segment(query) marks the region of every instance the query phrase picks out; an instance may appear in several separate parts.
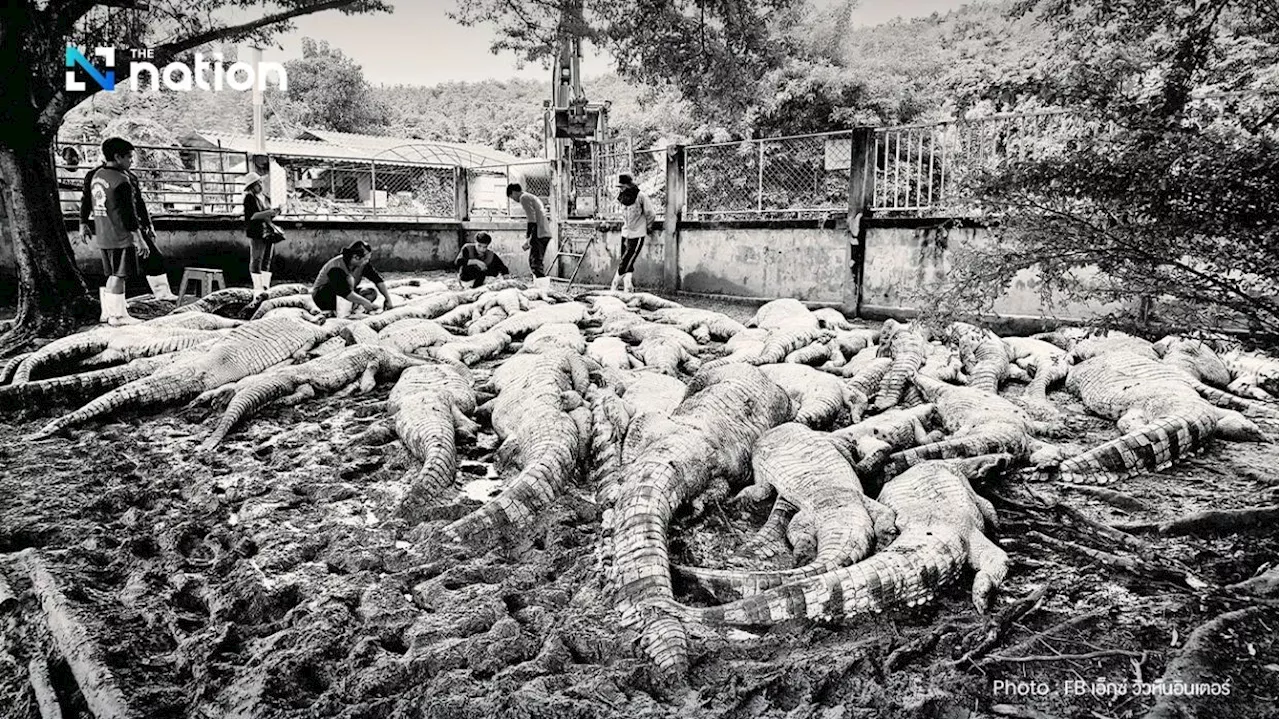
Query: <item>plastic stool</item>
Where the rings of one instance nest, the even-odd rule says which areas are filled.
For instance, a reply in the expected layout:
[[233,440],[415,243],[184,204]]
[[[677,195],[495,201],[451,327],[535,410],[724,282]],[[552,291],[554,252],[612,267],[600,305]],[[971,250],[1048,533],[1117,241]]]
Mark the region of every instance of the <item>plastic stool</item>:
[[189,267],[184,269],[183,277],[180,283],[180,291],[176,306],[182,306],[187,296],[189,286],[192,282],[196,283],[197,288],[192,301],[218,290],[224,289],[226,285],[222,271],[217,269]]

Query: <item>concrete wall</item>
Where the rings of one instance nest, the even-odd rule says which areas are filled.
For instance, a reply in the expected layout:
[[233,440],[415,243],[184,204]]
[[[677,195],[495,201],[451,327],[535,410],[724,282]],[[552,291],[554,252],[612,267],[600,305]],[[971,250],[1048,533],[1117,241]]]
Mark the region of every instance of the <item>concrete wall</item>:
[[[996,241],[988,230],[975,227],[941,227],[877,226],[873,224],[867,229],[864,265],[864,284],[861,301],[864,314],[873,316],[898,314],[919,306],[918,293],[947,278],[955,247],[962,245],[987,246]],[[996,302],[993,309],[996,314],[1004,316],[1036,317],[1041,316],[1063,319],[1081,318],[1099,310],[1098,306],[1060,300],[1051,307],[1045,307],[1040,295],[1040,284],[1029,270],[1017,275],[1007,291]]]
[[749,297],[787,297],[816,302],[837,302],[841,300],[846,276],[844,246],[848,239],[848,231],[829,222],[821,226],[814,222],[779,222],[763,228],[748,222],[699,222],[682,224],[680,235],[678,257],[681,291]]

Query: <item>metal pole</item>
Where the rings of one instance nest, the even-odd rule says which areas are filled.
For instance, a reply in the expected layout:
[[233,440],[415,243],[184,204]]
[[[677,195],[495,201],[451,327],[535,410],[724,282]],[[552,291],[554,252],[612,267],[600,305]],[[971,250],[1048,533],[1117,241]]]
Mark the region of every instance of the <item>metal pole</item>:
[[262,49],[256,46],[251,46],[249,53],[250,65],[254,68],[255,80],[252,86],[253,129],[255,153],[265,154],[265,141],[263,89],[264,80],[261,67]]
[[206,212],[207,208],[205,202],[205,177],[203,173],[202,152],[197,149],[196,154],[197,174],[201,212]]
[[377,215],[377,206],[376,202],[377,196],[377,182],[376,163],[372,160],[370,161],[371,169],[371,195],[372,215],[376,217]]
[[757,196],[757,212],[762,211],[763,185],[764,148],[764,140],[757,140],[759,147],[758,159]]

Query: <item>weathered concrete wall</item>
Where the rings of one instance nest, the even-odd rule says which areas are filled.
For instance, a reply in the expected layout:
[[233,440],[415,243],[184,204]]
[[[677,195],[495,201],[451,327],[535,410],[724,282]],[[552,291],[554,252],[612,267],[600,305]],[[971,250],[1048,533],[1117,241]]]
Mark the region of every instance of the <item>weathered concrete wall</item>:
[[[946,279],[956,247],[962,244],[982,245],[996,242],[988,230],[974,227],[947,228],[889,227],[872,225],[867,229],[862,298],[863,313],[872,316],[896,314],[904,310],[912,310],[920,305],[919,292]],[[1001,316],[1044,317],[1064,319],[1082,318],[1098,311],[1098,306],[1060,300],[1051,307],[1045,307],[1040,295],[1040,285],[1029,270],[1018,274],[1009,288],[995,303],[993,311]]]
[[679,246],[680,290],[691,292],[752,297],[792,297],[805,301],[837,302],[841,300],[845,281],[844,246],[848,238],[848,231],[829,222],[822,227],[813,222],[782,222],[763,227],[742,222],[724,223],[698,222],[681,225]]

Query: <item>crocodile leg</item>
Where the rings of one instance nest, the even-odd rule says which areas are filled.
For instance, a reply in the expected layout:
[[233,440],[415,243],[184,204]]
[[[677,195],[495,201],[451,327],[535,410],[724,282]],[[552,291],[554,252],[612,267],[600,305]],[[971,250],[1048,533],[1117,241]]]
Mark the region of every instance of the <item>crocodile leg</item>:
[[1009,424],[993,424],[974,431],[937,442],[905,450],[891,455],[885,472],[890,475],[899,473],[907,468],[929,460],[960,458],[1000,452],[1007,452],[1016,456],[1025,456],[1028,438],[1024,430]]
[[766,560],[775,557],[788,551],[786,544],[786,532],[788,523],[797,511],[795,505],[779,497],[775,502],[765,522],[756,533],[734,552],[734,557],[752,558]]

